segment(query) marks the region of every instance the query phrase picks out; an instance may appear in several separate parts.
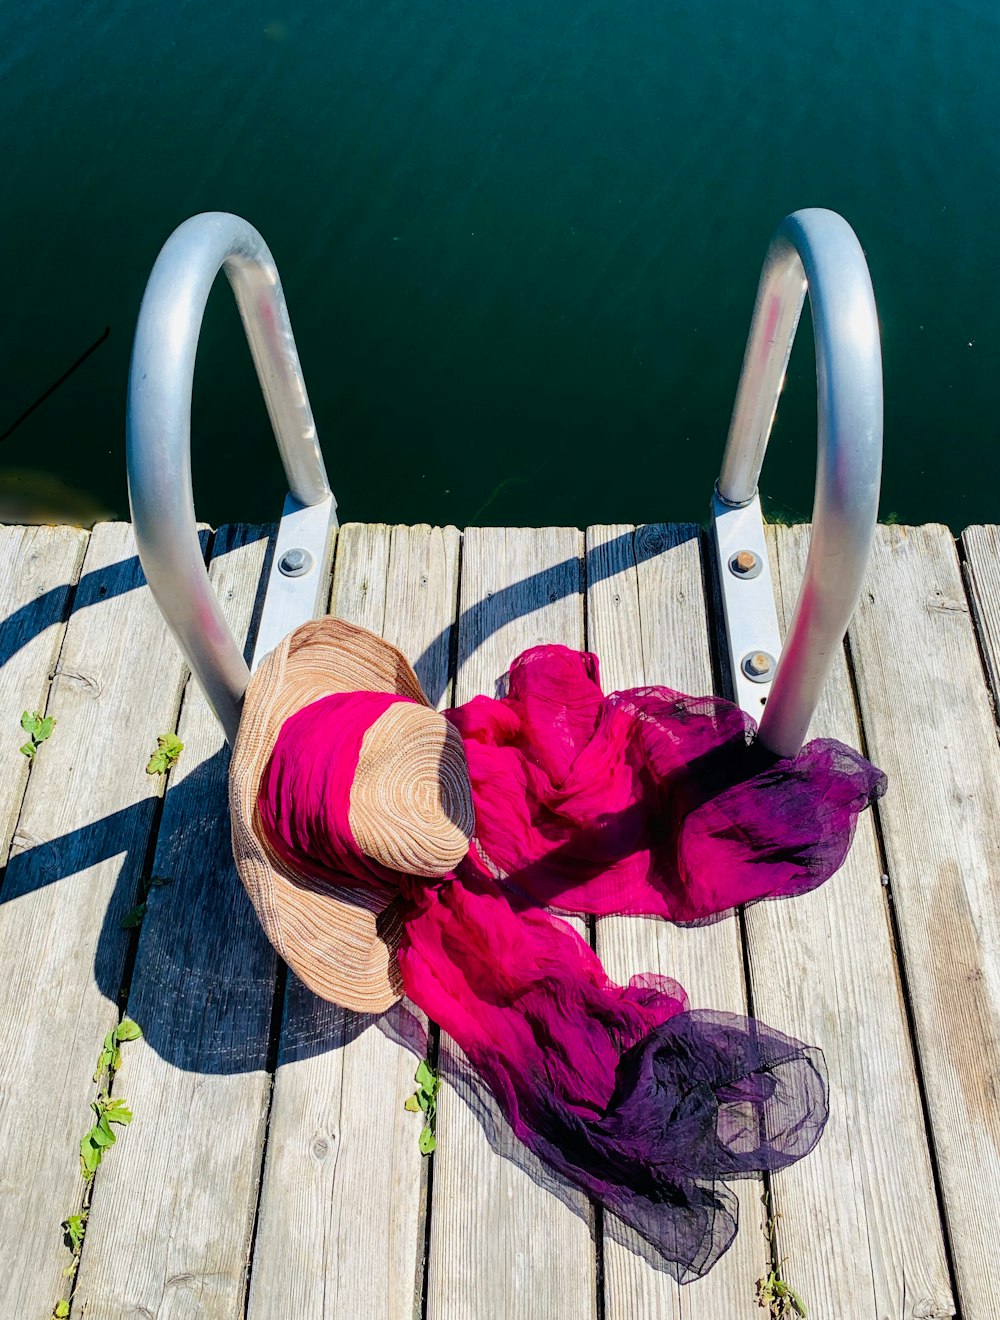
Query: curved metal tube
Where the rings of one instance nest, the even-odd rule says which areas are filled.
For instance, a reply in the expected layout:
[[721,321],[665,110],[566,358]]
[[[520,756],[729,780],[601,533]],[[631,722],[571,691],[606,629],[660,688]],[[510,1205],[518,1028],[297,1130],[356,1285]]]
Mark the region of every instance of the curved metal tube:
[[815,341],[818,396],[818,461],[810,548],[802,587],[759,729],[760,741],[782,757],[797,754],[859,598],[876,526],[881,472],[883,418],[881,353],[876,307],[868,268],[858,239],[843,217],[825,209],[806,209],[787,216],[774,235],[764,265],[717,491],[722,503],[740,508],[753,499],[805,294],[809,292]]
[[127,460],[130,506],[140,560],[153,595],[231,742],[235,735],[249,671],[210,586],[197,532],[191,477],[190,444],[191,399],[197,345],[207,298],[220,268],[224,268],[236,298],[293,499],[301,506],[313,506],[332,498],[282,290],[273,258],[259,233],[243,219],[226,213],[206,213],[187,220],[168,238],[152,270],[141,305],[131,357],[127,414]]

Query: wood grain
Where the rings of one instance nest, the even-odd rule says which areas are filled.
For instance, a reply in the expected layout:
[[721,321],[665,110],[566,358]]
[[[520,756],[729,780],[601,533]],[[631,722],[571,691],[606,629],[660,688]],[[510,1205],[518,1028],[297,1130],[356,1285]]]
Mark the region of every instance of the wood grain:
[[962,544],[965,559],[964,570],[968,596],[971,605],[992,695],[995,718],[1000,719],[1000,526],[972,526],[963,533]]
[[52,672],[55,668],[64,634],[71,592],[78,579],[88,538],[86,530],[69,527],[5,527],[0,527],[0,716],[4,728],[3,772],[0,776],[0,872],[5,864],[28,777],[30,761],[17,750],[27,739],[18,722],[23,710],[45,712]]
[[[943,1239],[892,928],[876,842],[873,812],[861,816],[851,851],[842,869],[818,890],[792,899],[757,903],[747,909],[746,924],[755,1010],[764,1021],[824,1050],[829,1071],[830,1119],[819,1145],[808,1157],[774,1177],[773,1187],[779,1255],[787,1258],[782,1272],[801,1295],[811,1314],[862,1317],[945,1317],[953,1313]],[[787,629],[799,591],[810,540],[809,527],[768,528],[768,545],[781,629]],[[842,652],[829,678],[808,736],[832,737],[854,748],[862,745],[846,662]]]
[[[228,753],[221,730],[196,682],[187,683],[177,731],[185,747],[170,777],[151,872],[170,881],[150,892],[126,1009],[146,1035],[128,1048],[114,1090],[126,1098],[136,1118],[97,1175],[73,1312],[90,1320],[116,1320],[123,1315],[198,1316],[210,1320],[230,1320],[242,1307],[247,1256],[256,1205],[270,1079],[267,1070],[268,1035],[277,963],[236,874],[230,847],[226,787]],[[237,642],[244,644],[260,590],[270,528],[222,527],[215,538],[208,574]]]
[[[703,584],[699,528],[692,525],[649,525],[637,528],[621,525],[590,528],[587,533],[588,646],[599,654],[604,691],[655,683],[693,694],[712,692],[712,674]],[[605,1222],[605,1313],[608,1320],[739,1320],[761,1315],[754,1298],[755,1281],[764,1271],[768,1254],[760,1230],[759,1184],[744,1183],[734,1186],[740,1203],[740,1228],[733,1246],[704,1278],[680,1287],[625,1226],[609,1215]],[[686,988],[692,1006],[746,1013],[739,925],[732,915],[716,924],[687,930],[653,918],[609,917],[597,921],[597,949],[610,976],[621,983],[644,971],[674,977]]]
[[88,1107],[97,1090],[92,1079],[103,1036],[118,1020],[117,1001],[129,938],[119,923],[133,903],[162,785],[144,771],[159,734],[175,727],[184,674],[182,660],[144,584],[128,524],[99,524],[91,535],[48,706],[58,724],[36,756],[21,811],[0,904],[0,944],[6,960],[0,995],[0,1142],[5,1156],[0,1188],[0,1223],[16,1266],[0,1274],[0,1316],[47,1316],[65,1286],[61,1271],[70,1258],[62,1243],[61,1220],[80,1205],[79,1140],[94,1119]]
[[[402,1320],[418,1312],[424,1265],[423,1212],[427,1166],[418,1152],[419,1120],[402,1109],[426,1044],[426,1022],[409,1004],[398,1005],[379,1021],[323,1003],[289,974],[248,1314],[251,1320],[295,1315],[334,1320],[349,1316]],[[426,687],[448,697],[449,642],[456,609],[459,536],[455,529],[345,525],[340,533],[331,612],[382,633],[415,662]]]
[[[427,1304],[427,1320],[586,1320],[596,1314],[596,1276],[590,1205],[578,1191],[552,1179],[515,1139],[494,1108],[479,1096],[477,1111],[453,1043],[442,1039],[442,1087],[437,1120],[438,1152],[434,1155]],[[533,644],[559,642],[578,648],[584,643],[581,586],[582,534],[572,529],[475,529],[467,529],[463,540],[456,699],[460,704],[478,693],[495,695],[495,686],[517,654]]]
[[[995,1317],[1000,1288],[1000,904],[997,900],[1000,852],[996,805],[1000,799],[1000,763],[994,722],[953,538],[944,526],[880,528],[867,585],[849,634],[863,725],[872,759],[888,773],[890,790],[879,808],[890,887],[900,933],[955,1274],[958,1305],[965,1320]],[[883,1136],[887,1144],[898,1141],[895,1127]]]
[[[142,580],[129,526],[105,523],[94,530],[0,528],[0,705],[10,710],[9,773],[0,777],[0,824],[13,839],[0,904],[5,975],[0,994],[0,1223],[13,1265],[0,1276],[0,1316],[46,1316],[65,1289],[61,1220],[80,1205],[79,1138],[89,1123],[97,1049],[113,1022],[132,939],[119,925],[148,869],[174,878],[151,894],[128,1001],[148,1037],[127,1048],[118,1087],[137,1115],[99,1172],[73,1315],[234,1320],[247,1302],[251,1320],[291,1315],[419,1316],[424,1217],[428,1213],[427,1320],[752,1320],[753,1281],[765,1266],[756,1184],[740,1186],[743,1221],[736,1243],[705,1280],[679,1289],[608,1216],[603,1228],[604,1294],[598,1305],[591,1207],[523,1151],[447,1052],[435,1157],[419,1161],[414,1118],[402,1110],[426,1023],[402,1008],[374,1025],[318,1002],[289,977],[272,1101],[268,1068],[276,962],[233,875],[225,814],[222,738],[193,685],[181,701],[185,669]],[[868,754],[889,773],[890,793],[880,806],[887,888],[870,819],[863,818],[848,864],[816,893],[747,912],[752,1001],[763,1020],[824,1047],[831,1073],[832,1118],[814,1154],[774,1180],[780,1253],[811,1314],[838,1320],[942,1317],[953,1313],[923,1122],[926,1117],[964,1320],[993,1318],[1000,1289],[1000,830],[1000,760],[993,706],[1000,670],[1000,528],[970,528],[964,537],[965,581],[947,528],[883,528],[851,636],[851,660]],[[600,653],[605,690],[646,681],[709,692],[712,687],[695,528],[591,528],[586,540],[588,643]],[[584,645],[580,534],[571,530],[469,530],[463,541],[457,701],[489,691],[517,652],[540,641]],[[410,653],[433,700],[447,703],[459,546],[455,529],[344,527],[333,581],[336,611],[387,635]],[[644,919],[608,918],[597,924],[597,945],[613,977],[658,970],[685,983],[695,1004],[743,1009],[736,923],[685,932]],[[256,528],[229,528],[217,537],[211,577],[238,632],[247,628],[265,547]],[[826,692],[813,730],[857,745],[861,735],[843,665]],[[155,855],[148,864],[163,783],[143,773],[158,734],[178,725],[187,746],[169,783]],[[803,566],[805,528],[773,533],[779,610],[786,613]],[[28,772],[16,719],[46,702],[58,725]],[[922,1111],[897,968],[903,964],[927,1109]],[[265,1136],[270,1135],[248,1299],[246,1280]]]

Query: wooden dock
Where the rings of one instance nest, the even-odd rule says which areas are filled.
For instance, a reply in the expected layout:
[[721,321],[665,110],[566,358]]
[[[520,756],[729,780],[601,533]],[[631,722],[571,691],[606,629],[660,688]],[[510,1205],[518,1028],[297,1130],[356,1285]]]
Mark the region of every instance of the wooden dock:
[[[93,529],[0,527],[0,862],[7,862],[0,894],[0,1224],[8,1262],[0,1276],[0,1320],[45,1320],[70,1289],[61,1221],[81,1208],[80,1138],[91,1124],[98,1051],[124,1010],[145,1033],[127,1046],[114,1087],[135,1114],[98,1169],[71,1305],[78,1320],[746,1320],[760,1316],[754,1286],[776,1259],[813,1320],[995,1319],[1000,1313],[1000,767],[995,713],[1000,677],[1000,527],[970,528],[957,544],[946,527],[881,527],[866,590],[812,730],[862,748],[890,777],[887,797],[862,818],[847,865],[822,889],[690,931],[631,917],[596,922],[596,945],[613,978],[648,970],[675,975],[697,1006],[746,1011],[825,1050],[831,1081],[831,1122],[814,1154],[772,1180],[768,1212],[756,1181],[740,1185],[741,1229],[733,1247],[705,1279],[680,1289],[613,1219],[532,1164],[453,1062],[444,1064],[434,1157],[418,1154],[419,1118],[402,1109],[428,1041],[425,1021],[401,1005],[377,1022],[320,1003],[280,966],[262,935],[230,861],[223,739],[144,586],[129,525],[109,522]],[[702,533],[694,526],[471,530],[351,524],[338,533],[330,609],[383,634],[413,658],[428,694],[441,706],[489,691],[517,652],[542,640],[597,650],[606,690],[651,682],[703,693],[720,685],[711,571]],[[237,637],[252,636],[274,528],[231,526],[203,535],[212,581]],[[804,564],[808,528],[770,529],[779,614],[787,621]],[[19,752],[21,710],[52,714],[56,728],[31,761]],[[176,729],[186,748],[166,780],[144,773],[159,734]],[[142,925],[122,926],[154,875],[168,880],[150,889]]]

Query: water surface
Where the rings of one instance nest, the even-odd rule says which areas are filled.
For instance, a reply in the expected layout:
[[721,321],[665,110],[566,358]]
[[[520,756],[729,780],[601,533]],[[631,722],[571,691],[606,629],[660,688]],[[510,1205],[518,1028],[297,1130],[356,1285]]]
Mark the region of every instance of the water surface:
[[[1000,15],[982,0],[853,5],[617,3],[612,0],[341,0],[293,4],[47,0],[0,16],[0,108],[7,176],[0,225],[7,274],[0,342],[0,434],[110,326],[108,340],[0,446],[0,469],[41,469],[124,517],[123,416],[130,341],[143,286],[161,242],[192,212],[234,210],[261,229],[278,262],[342,519],[522,524],[703,518],[724,442],[761,260],[774,225],[796,207],[830,206],[850,220],[867,252],[881,317],[886,385],[886,454],[882,509],[906,521],[1000,521],[994,488],[1000,262],[992,229],[1000,185]],[[223,281],[213,294],[199,352],[194,413],[196,504],[208,521],[273,519],[280,508],[283,480],[233,303]],[[816,427],[812,345],[802,326],[762,484],[768,509],[805,516],[811,505]]]

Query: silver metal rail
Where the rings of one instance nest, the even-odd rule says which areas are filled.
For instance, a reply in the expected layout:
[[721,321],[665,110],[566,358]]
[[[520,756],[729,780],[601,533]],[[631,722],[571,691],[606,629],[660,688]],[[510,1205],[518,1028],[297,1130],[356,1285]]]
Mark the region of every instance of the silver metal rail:
[[[881,463],[882,385],[878,326],[870,278],[859,242],[842,217],[825,210],[804,210],[790,216],[778,227],[765,260],[721,473],[713,501],[713,520],[736,697],[741,707],[760,719],[759,741],[782,757],[797,754],[860,593],[876,523]],[[249,671],[209,584],[196,527],[190,463],[190,409],[197,342],[208,294],[220,269],[225,269],[237,300],[289,484],[252,665],[294,627],[321,612],[335,511],[277,271],[258,231],[236,216],[211,212],[188,220],[166,242],[151,273],[140,311],[130,369],[127,440],[130,503],[140,559],[154,596],[231,742],[236,734]],[[812,303],[818,382],[818,463],[812,537],[803,586],[782,653],[756,486],[806,292]]]
[[290,488],[284,507],[253,664],[292,628],[322,610],[331,531],[336,525],[335,509],[278,274],[271,254],[257,231],[239,216],[208,212],[185,221],[167,240],[152,270],[141,305],[131,358],[127,416],[127,461],[130,504],[140,560],[154,597],[231,742],[235,736],[250,672],[210,586],[196,527],[190,460],[191,397],[198,339],[209,292],[220,269],[224,269],[234,292]]
[[[788,216],[776,230],[764,264],[722,467],[713,502],[713,520],[735,693],[740,706],[760,720],[759,741],[780,756],[794,756],[801,747],[824,685],[858,601],[876,526],[881,467],[883,415],[880,341],[873,291],[863,251],[852,229],[839,215],[824,209],[807,209]],[[818,385],[818,461],[810,548],[803,583],[786,642],[781,646],[767,559],[757,484],[806,292],[811,300]]]

